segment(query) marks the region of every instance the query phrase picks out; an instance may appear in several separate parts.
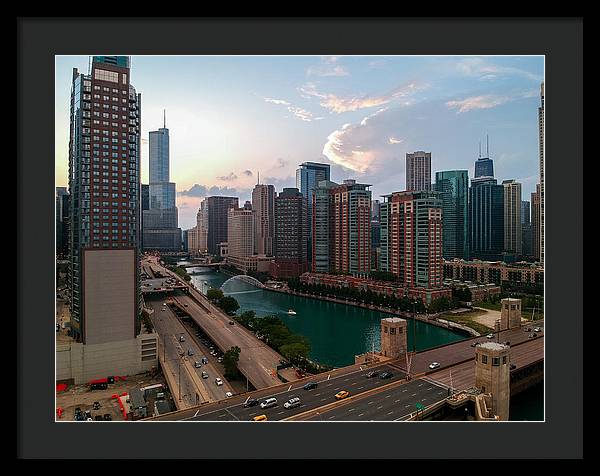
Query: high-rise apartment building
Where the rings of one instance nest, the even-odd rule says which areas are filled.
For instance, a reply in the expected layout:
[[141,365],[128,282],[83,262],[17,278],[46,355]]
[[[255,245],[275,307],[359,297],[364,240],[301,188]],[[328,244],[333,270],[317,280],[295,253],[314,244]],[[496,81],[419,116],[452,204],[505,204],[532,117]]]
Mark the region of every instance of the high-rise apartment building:
[[82,74],[75,68],[73,72],[71,96],[69,158],[69,189],[72,200],[70,211],[70,268],[69,277],[72,334],[79,343],[98,344],[135,338],[140,329],[139,318],[141,298],[139,282],[140,164],[140,118],[141,96],[130,83],[129,57],[119,56],[93,56],[90,74]]
[[531,207],[529,201],[521,201],[521,217],[522,239],[522,256],[525,258],[532,258],[532,242],[531,213]]
[[253,190],[252,195],[252,209],[255,213],[254,216],[256,221],[255,226],[255,252],[262,255],[273,256],[274,222],[274,208],[275,190],[273,185],[269,185],[257,184]]
[[198,248],[199,252],[203,254],[207,253],[208,243],[208,205],[206,200],[203,200],[200,205],[199,211],[198,211],[196,219],[196,225],[198,236]]
[[330,165],[328,164],[313,162],[303,162],[296,171],[296,187],[299,191],[307,199],[307,230],[308,234],[307,245],[307,256],[310,263],[313,255],[312,250],[313,245],[312,240],[312,218],[313,214],[312,209],[315,190],[319,182],[326,180],[330,181]]
[[415,192],[405,191],[383,196],[385,200],[381,207],[381,239],[380,270],[394,274],[408,288],[421,288],[432,289],[442,286],[443,274],[442,241],[442,202],[438,192],[428,191]]
[[416,151],[415,153],[406,153],[406,191],[414,191],[431,190],[431,153],[422,151]]
[[458,258],[463,259],[467,259],[469,255],[468,212],[468,199],[469,179],[467,170],[452,170],[436,172],[436,182],[434,188],[439,194],[442,204],[443,236],[443,257],[446,259]]
[[58,259],[64,259],[68,258],[68,246],[69,242],[68,227],[70,208],[70,198],[67,187],[56,187],[56,192],[55,199],[56,203],[55,208],[55,214],[56,218],[55,222],[56,240],[56,255]]
[[156,131],[150,131],[149,136],[149,209],[143,211],[144,238],[143,236],[144,249],[163,251],[180,251],[182,242],[182,235],[181,230],[178,226],[178,211],[176,205],[176,198],[175,183],[169,182],[169,131],[166,127],[166,118],[164,126]]
[[541,230],[541,184],[536,184],[536,192],[531,193],[531,218],[532,222],[531,226],[532,230],[532,257],[537,261],[541,261],[541,252],[540,248],[541,242],[540,234]]
[[359,274],[369,273],[371,269],[371,192],[366,184],[359,184],[354,180],[344,180],[343,185],[328,181],[320,181],[313,195],[313,210],[312,225],[313,245],[313,259],[312,270],[318,272],[341,272]]
[[539,192],[540,196],[540,210],[539,233],[539,241],[540,239],[539,250],[540,260],[543,266],[544,260],[544,234],[545,212],[545,179],[544,175],[545,167],[544,159],[545,147],[545,103],[544,84],[542,81],[540,89],[540,105],[538,109],[539,151],[540,175],[540,188]]
[[307,208],[306,198],[295,188],[284,188],[274,200],[275,210],[274,259],[271,268],[271,274],[278,278],[296,277],[307,271],[307,222],[306,218]]
[[482,260],[495,261],[502,260],[504,247],[504,185],[498,185],[496,179],[489,177],[479,177],[471,180],[471,185],[469,189],[469,211],[470,257]]
[[522,254],[522,229],[521,208],[522,204],[521,197],[521,184],[512,179],[510,180],[504,180],[502,184],[504,188],[504,245],[505,261],[509,262],[519,259]]
[[228,210],[231,208],[238,208],[240,200],[236,197],[212,196],[205,199],[206,203],[208,222],[207,247],[210,254],[219,256],[219,244],[227,242],[228,236]]

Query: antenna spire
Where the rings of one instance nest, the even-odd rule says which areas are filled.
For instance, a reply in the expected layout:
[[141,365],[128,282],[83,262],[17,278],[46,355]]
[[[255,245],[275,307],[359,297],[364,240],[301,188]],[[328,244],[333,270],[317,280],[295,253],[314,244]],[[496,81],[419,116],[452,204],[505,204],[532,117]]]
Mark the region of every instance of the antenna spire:
[[166,109],[163,110],[164,124],[164,128],[166,128]]
[[257,174],[258,178],[257,176],[257,185],[261,184],[260,183],[260,173],[258,170]]
[[479,159],[481,159],[481,141],[479,141]]
[[488,159],[489,157],[489,135],[486,134],[486,153]]

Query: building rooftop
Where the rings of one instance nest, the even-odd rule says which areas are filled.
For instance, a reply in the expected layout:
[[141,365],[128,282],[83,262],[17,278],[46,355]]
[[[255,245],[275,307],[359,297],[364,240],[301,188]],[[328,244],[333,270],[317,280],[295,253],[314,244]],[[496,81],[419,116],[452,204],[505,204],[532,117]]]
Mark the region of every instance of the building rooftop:
[[487,349],[488,350],[501,351],[509,348],[509,346],[500,343],[494,342],[484,342],[478,345],[479,348]]

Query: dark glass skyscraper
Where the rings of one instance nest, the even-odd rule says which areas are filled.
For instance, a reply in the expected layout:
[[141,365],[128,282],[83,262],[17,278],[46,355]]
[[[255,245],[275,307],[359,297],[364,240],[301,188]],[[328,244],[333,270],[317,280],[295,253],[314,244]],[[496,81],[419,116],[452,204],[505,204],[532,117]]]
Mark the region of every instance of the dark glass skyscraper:
[[469,190],[469,213],[470,257],[483,260],[498,261],[502,259],[504,244],[504,185],[497,185],[497,180],[490,177],[473,178]]
[[436,172],[436,181],[434,190],[438,192],[442,203],[443,239],[443,258],[448,259],[459,258],[468,260],[469,252],[468,215],[469,178],[467,170],[453,170],[447,171]]
[[284,188],[274,200],[275,229],[274,246],[275,264],[272,268],[273,274],[279,278],[294,277],[298,276],[307,270],[307,246],[306,213],[307,205],[305,197],[295,188]]
[[208,220],[208,227],[207,244],[208,252],[213,255],[219,255],[219,250],[218,245],[223,242],[227,242],[228,238],[228,210],[231,208],[238,208],[239,199],[236,197],[212,196],[206,199]]

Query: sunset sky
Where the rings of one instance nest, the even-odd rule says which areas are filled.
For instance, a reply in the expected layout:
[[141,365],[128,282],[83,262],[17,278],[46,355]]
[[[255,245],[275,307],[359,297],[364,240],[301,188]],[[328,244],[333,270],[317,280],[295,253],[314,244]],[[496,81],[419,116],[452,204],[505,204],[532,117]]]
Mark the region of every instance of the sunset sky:
[[[423,150],[432,153],[432,182],[438,170],[467,169],[472,178],[480,140],[485,153],[486,133],[497,180],[515,179],[523,184],[523,200],[529,200],[539,179],[537,113],[540,84],[544,76],[544,58],[540,56],[507,57],[297,56],[131,56],[131,82],[142,95],[142,183],[148,183],[148,132],[162,127],[165,108],[170,136],[171,181],[177,184],[180,228],[187,229],[195,225],[195,216],[202,198],[208,195],[232,195],[247,200],[260,172],[261,183],[274,184],[278,193],[285,186],[295,186],[295,169],[303,161],[322,161],[332,164],[332,181],[350,178],[372,185],[373,197],[405,189],[405,153]],[[67,186],[70,88],[73,67],[88,73],[89,56],[57,56],[55,94],[56,186]]]

